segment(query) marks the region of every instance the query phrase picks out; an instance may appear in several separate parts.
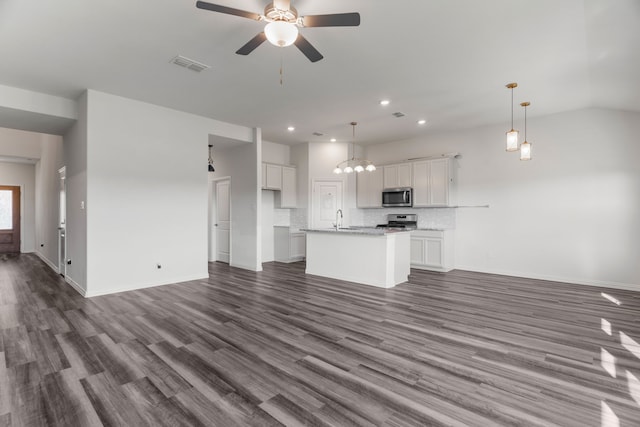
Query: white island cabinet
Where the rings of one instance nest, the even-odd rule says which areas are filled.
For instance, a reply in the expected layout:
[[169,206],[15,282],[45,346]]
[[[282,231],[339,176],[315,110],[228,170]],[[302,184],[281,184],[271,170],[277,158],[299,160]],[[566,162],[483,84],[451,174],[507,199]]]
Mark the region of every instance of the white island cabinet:
[[310,274],[385,288],[390,288],[396,285],[407,281],[410,271],[410,232],[374,229],[347,229],[343,230],[327,229],[306,229],[307,242],[306,255],[306,273]]

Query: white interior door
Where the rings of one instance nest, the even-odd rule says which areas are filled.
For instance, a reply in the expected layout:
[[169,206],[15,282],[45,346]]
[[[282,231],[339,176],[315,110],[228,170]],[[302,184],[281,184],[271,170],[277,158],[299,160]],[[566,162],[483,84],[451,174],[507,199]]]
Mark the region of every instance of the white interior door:
[[216,223],[214,224],[216,229],[216,260],[229,263],[230,259],[230,184],[230,180],[225,180],[216,182]]
[[343,208],[343,185],[342,181],[315,181],[313,189],[313,198],[312,202],[313,213],[312,220],[313,228],[331,228],[335,223],[337,210]]

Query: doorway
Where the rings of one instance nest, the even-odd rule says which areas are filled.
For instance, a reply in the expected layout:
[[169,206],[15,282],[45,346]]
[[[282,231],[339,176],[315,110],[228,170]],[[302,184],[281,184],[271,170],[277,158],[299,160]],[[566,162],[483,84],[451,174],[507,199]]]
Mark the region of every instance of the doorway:
[[343,181],[322,181],[318,180],[313,182],[312,217],[312,224],[313,228],[332,228],[336,222],[336,217],[338,209],[343,210]]
[[58,271],[61,276],[66,277],[66,198],[66,168],[64,167],[58,170],[59,176],[59,204],[58,219],[59,217],[58,226]]
[[20,236],[21,232],[20,225],[21,212],[20,201],[20,186],[0,186],[0,253],[20,253]]

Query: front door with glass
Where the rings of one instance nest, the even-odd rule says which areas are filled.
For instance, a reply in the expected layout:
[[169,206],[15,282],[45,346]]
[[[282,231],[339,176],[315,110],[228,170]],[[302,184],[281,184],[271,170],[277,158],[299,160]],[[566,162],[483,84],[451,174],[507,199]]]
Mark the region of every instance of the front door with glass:
[[16,253],[20,252],[20,187],[14,186],[0,186],[0,253]]

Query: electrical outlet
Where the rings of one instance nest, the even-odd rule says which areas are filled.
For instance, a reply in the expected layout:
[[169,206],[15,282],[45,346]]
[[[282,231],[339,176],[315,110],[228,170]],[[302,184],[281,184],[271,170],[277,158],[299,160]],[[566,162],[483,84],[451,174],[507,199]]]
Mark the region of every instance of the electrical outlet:
[[40,244],[40,247],[44,247],[44,244]]
[[69,259],[66,261],[67,265],[71,265],[72,263],[72,261],[73,260]]
[[158,263],[159,264],[156,264],[157,269],[161,269],[162,267],[162,265]]

